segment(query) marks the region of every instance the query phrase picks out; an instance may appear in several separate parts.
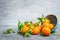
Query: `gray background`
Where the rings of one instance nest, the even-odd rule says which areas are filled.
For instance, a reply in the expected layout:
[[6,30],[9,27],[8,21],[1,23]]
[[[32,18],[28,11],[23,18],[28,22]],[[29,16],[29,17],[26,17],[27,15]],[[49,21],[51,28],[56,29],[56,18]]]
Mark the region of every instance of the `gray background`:
[[[25,18],[25,20],[30,20],[30,19],[33,19],[37,17],[40,17],[43,13],[45,16],[49,14],[53,14],[56,15],[58,19],[59,20],[60,19],[60,0],[0,0],[0,25],[17,25],[17,21],[19,18],[20,20],[24,21],[24,20],[21,20]],[[21,18],[23,18],[21,19]],[[60,21],[59,22],[60,22]]]
[[22,22],[27,20],[31,21],[29,20],[36,21],[35,18],[43,16],[41,15],[44,14],[45,16],[49,14],[51,14],[56,15],[56,16],[58,20],[58,27],[57,25],[58,29],[55,31],[60,34],[59,28],[60,30],[59,25],[60,27],[60,0],[0,0],[0,40],[60,40],[60,36],[55,36],[51,34],[50,36],[46,37],[39,35],[31,35],[31,37],[23,38],[24,37],[16,33],[12,34],[8,34],[8,35],[3,34],[3,32],[7,30],[8,28],[12,28],[13,29],[17,32],[17,26],[14,26],[18,24],[17,23],[18,19],[20,19]]

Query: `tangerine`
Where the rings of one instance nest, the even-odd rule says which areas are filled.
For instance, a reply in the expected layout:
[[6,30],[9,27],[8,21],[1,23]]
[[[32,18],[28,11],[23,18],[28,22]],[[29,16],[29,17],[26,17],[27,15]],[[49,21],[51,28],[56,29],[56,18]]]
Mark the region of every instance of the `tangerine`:
[[23,27],[21,32],[24,34],[29,28],[30,27],[24,27],[26,26]]
[[54,26],[53,24],[50,24],[49,27],[51,30],[55,27]]
[[35,26],[37,27],[32,28],[32,34],[36,35],[40,33],[41,27],[39,26]]
[[51,31],[49,27],[43,27],[42,30],[42,34],[46,36],[50,35]]

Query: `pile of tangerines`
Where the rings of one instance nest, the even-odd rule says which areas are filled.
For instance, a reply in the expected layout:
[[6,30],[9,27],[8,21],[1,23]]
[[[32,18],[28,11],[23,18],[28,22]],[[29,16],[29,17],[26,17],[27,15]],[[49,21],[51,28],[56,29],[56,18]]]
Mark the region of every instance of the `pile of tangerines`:
[[[44,20],[41,21],[41,23],[35,22],[35,23],[32,23],[32,22],[25,22],[22,27],[21,23],[20,24],[18,24],[18,27],[20,27],[20,30],[19,30],[24,36],[29,36],[29,34],[32,34],[32,35],[37,35],[41,33],[42,35],[47,36],[51,34],[51,31],[54,28],[54,25],[51,23],[49,19],[45,18]],[[20,25],[20,26],[19,26]],[[19,28],[18,29],[19,29]]]

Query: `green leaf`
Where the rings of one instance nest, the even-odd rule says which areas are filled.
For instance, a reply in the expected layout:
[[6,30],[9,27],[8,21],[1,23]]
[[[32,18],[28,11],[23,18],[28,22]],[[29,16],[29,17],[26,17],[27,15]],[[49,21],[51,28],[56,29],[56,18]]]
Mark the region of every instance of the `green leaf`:
[[24,24],[28,24],[28,21],[25,21]]
[[30,21],[25,21],[24,24],[29,24],[27,25],[32,26],[34,24]]
[[41,22],[41,18],[39,17],[37,19],[39,24]]
[[10,34],[7,32],[2,32],[5,34]]
[[30,27],[34,26],[32,25],[34,24],[30,21],[28,24],[30,25]]
[[6,34],[14,33],[16,32],[12,30],[14,29],[8,29],[7,31],[6,29],[6,32],[3,33]]
[[14,32],[13,29],[8,29],[7,32]]
[[29,30],[28,29],[24,35],[24,37],[30,36],[28,35],[32,32]]
[[44,21],[45,19],[44,15],[42,13],[41,21]]
[[29,36],[29,35],[28,31],[24,36],[25,37]]
[[40,17],[37,18],[38,22],[39,23],[40,23],[45,20],[45,18],[43,14],[42,15],[41,19]]
[[18,19],[18,31],[22,31],[21,30],[23,26],[23,25]]

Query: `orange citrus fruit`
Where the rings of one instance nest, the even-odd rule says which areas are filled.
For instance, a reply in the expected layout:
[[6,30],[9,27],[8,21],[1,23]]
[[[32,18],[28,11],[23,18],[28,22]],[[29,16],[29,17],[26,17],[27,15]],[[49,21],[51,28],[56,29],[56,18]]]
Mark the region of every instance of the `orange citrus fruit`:
[[40,33],[41,27],[39,26],[32,28],[32,34],[36,35]]
[[41,25],[44,27],[48,27],[50,24],[46,22],[45,22]]
[[49,27],[51,30],[55,27],[54,26],[53,24],[50,24]]
[[24,27],[26,26],[23,27],[21,32],[24,34],[29,28],[30,27]]
[[50,20],[46,18],[41,22],[45,23],[44,22],[50,23]]
[[50,35],[51,31],[49,27],[43,27],[42,30],[42,34],[46,36]]
[[29,25],[28,24],[24,24],[24,26],[29,27]]

